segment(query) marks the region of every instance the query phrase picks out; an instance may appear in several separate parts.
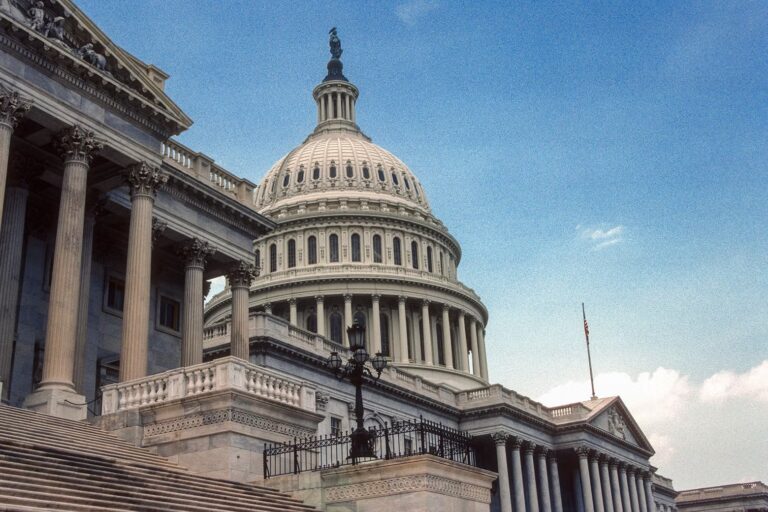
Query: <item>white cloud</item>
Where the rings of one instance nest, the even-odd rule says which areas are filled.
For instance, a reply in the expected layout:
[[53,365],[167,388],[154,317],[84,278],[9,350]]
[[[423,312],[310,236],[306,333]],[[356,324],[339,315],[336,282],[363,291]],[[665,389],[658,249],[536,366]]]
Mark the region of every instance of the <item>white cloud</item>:
[[205,300],[207,301],[215,295],[220,292],[224,289],[226,284],[226,280],[224,276],[220,276],[210,280],[211,285],[210,290]]
[[624,240],[623,235],[626,229],[624,225],[618,225],[608,228],[599,228],[591,227],[583,228],[581,224],[576,227],[580,237],[588,241],[592,244],[591,251],[598,251],[618,244]]
[[726,370],[718,372],[705,380],[702,385],[699,394],[700,399],[704,402],[721,402],[735,398],[751,398],[768,403],[768,359],[759,365],[741,374]]
[[436,9],[439,5],[436,0],[413,0],[397,5],[395,9],[395,13],[400,20],[407,25],[413,26],[422,18],[432,11]]
[[618,225],[614,227],[607,230],[598,229],[590,230],[586,231],[587,236],[593,240],[597,240],[612,239],[621,235],[625,229],[623,225]]

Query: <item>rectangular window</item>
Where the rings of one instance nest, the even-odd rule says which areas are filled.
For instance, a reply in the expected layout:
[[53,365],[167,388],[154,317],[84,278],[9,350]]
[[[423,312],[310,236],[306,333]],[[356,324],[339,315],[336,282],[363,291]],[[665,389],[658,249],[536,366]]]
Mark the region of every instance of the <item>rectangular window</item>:
[[341,436],[341,419],[336,417],[330,417],[330,430],[331,436],[336,437]]
[[104,302],[104,306],[105,308],[114,312],[123,312],[125,294],[125,281],[122,279],[110,274],[107,278]]
[[413,444],[412,439],[408,438],[404,438],[404,449],[405,455],[411,455],[413,452]]
[[159,300],[158,325],[163,328],[176,332],[180,332],[180,302],[160,294]]

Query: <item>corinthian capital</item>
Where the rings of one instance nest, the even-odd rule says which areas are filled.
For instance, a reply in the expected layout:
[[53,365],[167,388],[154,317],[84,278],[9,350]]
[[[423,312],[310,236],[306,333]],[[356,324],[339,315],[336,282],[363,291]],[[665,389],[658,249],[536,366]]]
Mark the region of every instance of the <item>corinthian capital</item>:
[[167,182],[168,177],[157,168],[151,166],[145,162],[141,162],[133,165],[127,169],[126,179],[130,186],[132,197],[139,196],[145,196],[154,197],[159,186]]
[[61,157],[65,162],[70,161],[78,161],[86,163],[90,163],[94,155],[103,148],[102,142],[97,140],[94,133],[83,128],[78,125],[74,125],[63,130],[59,133],[55,142],[55,146]]
[[32,100],[21,97],[18,92],[8,89],[0,84],[0,123],[9,126],[12,130],[17,125],[19,121],[29,110],[32,104]]
[[240,261],[231,267],[227,276],[231,287],[250,287],[252,282],[258,275],[258,270],[256,266],[244,261]]
[[498,432],[491,434],[491,436],[493,440],[496,445],[506,445],[508,438],[509,440],[509,435],[503,432]]
[[216,251],[208,243],[197,238],[193,238],[179,248],[178,252],[185,262],[186,266],[204,267],[208,256]]

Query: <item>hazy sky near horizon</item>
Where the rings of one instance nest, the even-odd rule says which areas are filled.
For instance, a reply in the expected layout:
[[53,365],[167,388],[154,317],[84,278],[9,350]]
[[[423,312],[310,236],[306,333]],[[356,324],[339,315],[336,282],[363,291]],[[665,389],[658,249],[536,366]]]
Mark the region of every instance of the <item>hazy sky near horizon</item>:
[[339,27],[346,76],[361,89],[357,121],[374,142],[398,155],[422,181],[433,210],[463,246],[459,278],[478,292],[490,311],[487,335],[491,379],[550,405],[589,398],[580,302],[587,303],[598,396],[621,394],[658,451],[652,462],[680,488],[768,478],[768,231],[768,3],[762,2],[519,2],[453,2],[434,0],[391,2],[271,2],[192,0],[77,0],[78,5],[120,46],[171,74],[166,91],[196,122],[179,140],[237,174],[258,182],[275,161],[306,138],[317,118],[310,91],[326,74],[328,28]]

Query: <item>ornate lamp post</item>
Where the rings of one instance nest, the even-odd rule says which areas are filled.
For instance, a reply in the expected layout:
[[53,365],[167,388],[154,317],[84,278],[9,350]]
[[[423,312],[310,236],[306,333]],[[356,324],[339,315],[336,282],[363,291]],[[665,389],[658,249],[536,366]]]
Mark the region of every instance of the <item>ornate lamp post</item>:
[[[363,427],[363,420],[364,410],[362,396],[362,387],[365,373],[377,381],[387,364],[386,360],[379,352],[371,359],[364,346],[365,332],[365,326],[354,324],[346,330],[353,356],[344,364],[337,352],[332,352],[326,363],[339,379],[347,377],[355,387],[356,391],[355,409],[356,427],[351,436],[351,446],[350,457],[354,460],[361,458],[375,458],[373,446],[369,432]],[[376,375],[365,365],[370,361]]]

